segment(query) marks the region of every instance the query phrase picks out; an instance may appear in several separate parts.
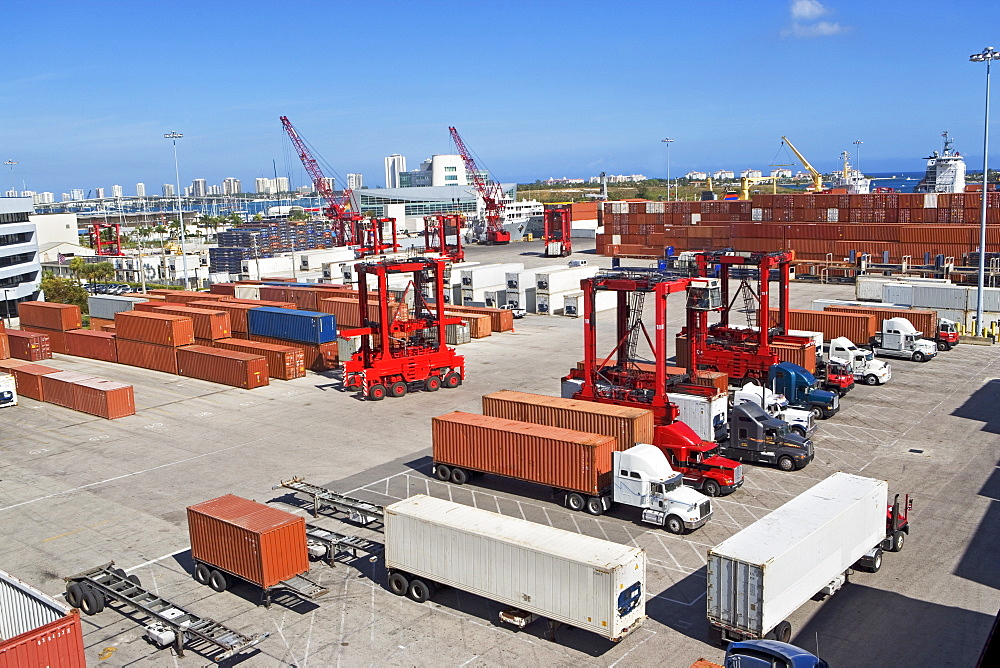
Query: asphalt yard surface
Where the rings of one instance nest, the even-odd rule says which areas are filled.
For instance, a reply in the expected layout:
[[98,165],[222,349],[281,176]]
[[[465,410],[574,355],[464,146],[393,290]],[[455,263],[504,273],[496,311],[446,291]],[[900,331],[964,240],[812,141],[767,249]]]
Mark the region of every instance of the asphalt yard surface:
[[[719,662],[724,650],[708,644],[705,614],[705,552],[836,470],[888,480],[890,492],[913,495],[912,530],[903,552],[887,554],[879,574],[856,573],[845,588],[824,602],[808,602],[792,616],[793,642],[840,666],[974,664],[1000,602],[996,555],[1000,549],[1000,480],[996,474],[1000,451],[1000,366],[994,348],[961,345],[924,365],[892,359],[893,379],[883,387],[858,386],[844,398],[839,414],[818,424],[815,459],[807,468],[787,474],[765,466],[745,465],[746,483],[732,495],[714,500],[714,519],[693,533],[677,537],[640,521],[637,511],[620,507],[601,517],[572,512],[554,502],[548,489],[486,475],[460,487],[430,477],[430,417],[455,410],[480,412],[480,395],[505,388],[558,396],[560,377],[582,357],[581,320],[531,315],[516,323],[516,330],[465,344],[468,380],[461,388],[371,403],[342,392],[336,373],[315,374],[248,392],[136,368],[55,355],[50,365],[134,384],[138,415],[110,422],[28,399],[0,414],[0,568],[56,596],[64,590],[63,577],[111,561],[140,577],[144,586],[196,612],[247,634],[270,633],[256,648],[230,661],[241,666],[469,665],[688,666],[701,656]],[[193,581],[185,507],[229,492],[305,515],[310,522],[338,532],[380,541],[379,525],[361,525],[332,510],[311,517],[311,499],[272,487],[293,476],[381,505],[421,493],[645,549],[648,556],[646,623],[617,645],[581,630],[560,628],[552,642],[541,622],[517,631],[496,621],[501,605],[457,590],[443,590],[429,603],[418,604],[387,592],[381,559],[344,554],[334,568],[316,561],[309,576],[330,591],[309,603],[280,596],[269,609],[259,606],[259,593],[247,584],[219,594]],[[203,665],[206,659],[194,651],[181,658],[144,640],[142,617],[120,614],[111,608],[83,619],[89,664],[115,666]],[[537,256],[538,242],[501,248],[470,248],[470,260],[524,260],[531,267],[554,262]],[[794,283],[793,307],[805,307],[815,297],[851,297],[853,288]],[[682,325],[683,301],[670,301],[670,327]],[[590,261],[608,265],[608,259],[584,254]],[[609,334],[610,315],[600,332]]]

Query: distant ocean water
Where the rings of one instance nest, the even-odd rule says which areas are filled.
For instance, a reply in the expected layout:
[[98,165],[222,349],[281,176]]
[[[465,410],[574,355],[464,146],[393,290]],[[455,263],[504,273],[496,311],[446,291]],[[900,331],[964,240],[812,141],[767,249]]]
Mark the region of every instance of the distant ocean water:
[[[919,172],[872,173],[867,173],[866,176],[872,179],[871,188],[893,188],[896,192],[907,193],[912,193],[915,187],[923,177],[925,173],[921,171]],[[800,186],[804,190],[806,185]],[[765,192],[762,188],[760,192]]]

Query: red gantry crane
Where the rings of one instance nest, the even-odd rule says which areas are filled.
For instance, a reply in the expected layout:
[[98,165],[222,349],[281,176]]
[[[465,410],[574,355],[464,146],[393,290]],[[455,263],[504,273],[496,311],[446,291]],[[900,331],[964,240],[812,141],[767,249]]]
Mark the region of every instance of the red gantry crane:
[[334,222],[334,233],[336,246],[346,246],[355,243],[356,225],[364,220],[353,200],[353,192],[347,188],[340,197],[336,196],[318,163],[287,117],[281,116],[280,121],[296,149],[299,158],[312,180],[315,189],[326,201],[327,205],[324,209],[324,215]]
[[472,180],[480,196],[484,200],[486,223],[486,231],[485,238],[487,244],[505,244],[510,242],[510,234],[503,228],[502,219],[505,206],[503,202],[503,194],[501,185],[489,179],[478,167],[455,127],[449,127],[450,134],[457,150],[463,159],[466,168],[467,178]]

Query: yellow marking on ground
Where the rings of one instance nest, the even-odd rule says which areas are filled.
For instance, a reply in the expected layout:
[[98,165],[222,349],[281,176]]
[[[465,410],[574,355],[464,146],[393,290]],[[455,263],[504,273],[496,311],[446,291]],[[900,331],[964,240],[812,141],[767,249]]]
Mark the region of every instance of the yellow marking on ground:
[[40,542],[46,542],[67,536],[89,529],[95,528],[97,527],[112,522],[110,519],[103,522],[97,524],[79,528],[56,536],[44,539]]

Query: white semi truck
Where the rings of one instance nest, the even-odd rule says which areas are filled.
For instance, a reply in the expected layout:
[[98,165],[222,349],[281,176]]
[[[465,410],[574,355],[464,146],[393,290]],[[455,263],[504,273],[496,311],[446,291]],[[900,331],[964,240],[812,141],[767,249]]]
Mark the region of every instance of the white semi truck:
[[881,330],[876,334],[873,349],[876,355],[896,357],[917,362],[926,362],[937,355],[938,349],[935,343],[921,338],[924,334],[917,330],[908,319],[900,317],[886,319],[882,321]]
[[422,603],[431,598],[439,586],[449,586],[508,606],[499,615],[501,621],[522,627],[539,617],[592,632],[616,642],[637,629],[646,618],[646,556],[644,550],[420,494],[384,508],[385,558],[389,591]]
[[845,337],[836,337],[823,347],[825,361],[838,362],[848,367],[853,374],[856,381],[872,386],[886,384],[891,378],[891,368],[889,364],[876,358],[873,351],[860,349]]
[[792,431],[804,438],[809,437],[816,431],[816,423],[812,411],[804,410],[790,407],[785,396],[781,394],[773,392],[770,388],[752,383],[748,383],[732,394],[733,406],[747,402],[756,404],[765,410],[771,416],[787,423]]

